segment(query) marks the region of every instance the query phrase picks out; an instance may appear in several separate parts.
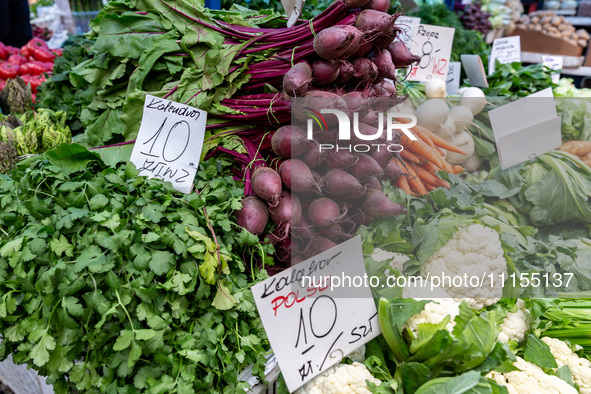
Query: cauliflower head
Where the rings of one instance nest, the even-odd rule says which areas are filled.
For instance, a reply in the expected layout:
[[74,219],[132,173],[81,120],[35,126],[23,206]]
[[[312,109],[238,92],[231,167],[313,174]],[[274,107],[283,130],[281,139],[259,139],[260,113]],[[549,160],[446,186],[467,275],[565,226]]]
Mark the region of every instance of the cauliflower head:
[[524,340],[526,332],[530,329],[533,319],[531,313],[527,310],[524,300],[518,299],[516,305],[518,309],[516,312],[509,312],[503,322],[501,326],[502,331],[498,334],[498,340],[505,344],[512,340],[519,342]]
[[588,359],[579,357],[578,355],[571,350],[568,344],[558,339],[543,336],[542,341],[548,345],[552,354],[556,360],[558,367],[562,367],[564,364],[568,366],[572,374],[574,382],[580,387],[580,394],[591,394],[591,363]]
[[530,363],[519,357],[518,356],[513,365],[520,370],[506,373],[501,373],[492,371],[485,376],[493,380],[498,384],[505,386],[510,394],[578,394],[577,390],[561,379],[555,376],[548,375],[540,368],[534,364]]
[[[461,229],[440,249],[433,254],[421,267],[421,275],[441,278],[441,287],[449,293],[451,297],[463,299],[474,309],[481,309],[497,302],[502,295],[503,285],[500,276],[508,270],[498,233],[494,230],[478,224],[474,224]],[[454,286],[448,278],[460,277],[469,279],[462,281],[461,286]],[[470,279],[474,277],[478,278],[478,285],[474,281],[470,286]]]
[[[411,258],[403,254],[399,253],[395,253],[386,251],[379,248],[375,248],[372,253],[371,257],[374,261],[378,262],[382,262],[388,260],[390,260],[389,264],[391,268],[397,270],[401,273],[403,273],[403,264]],[[386,275],[390,275],[390,273],[386,273]]]
[[[404,324],[403,329],[407,328],[416,336],[418,333],[418,325],[426,323],[437,324],[441,323],[449,314],[450,318],[450,322],[446,325],[446,329],[451,333],[455,324],[454,318],[460,314],[460,308],[459,310],[460,303],[450,298],[441,298],[426,304],[423,310],[419,313],[414,315]],[[423,299],[414,299],[420,301]]]
[[355,362],[351,365],[343,364],[337,364],[307,383],[302,387],[296,390],[295,394],[370,394],[366,384],[366,380],[378,385],[382,384],[380,380],[373,377],[367,368],[361,363]]

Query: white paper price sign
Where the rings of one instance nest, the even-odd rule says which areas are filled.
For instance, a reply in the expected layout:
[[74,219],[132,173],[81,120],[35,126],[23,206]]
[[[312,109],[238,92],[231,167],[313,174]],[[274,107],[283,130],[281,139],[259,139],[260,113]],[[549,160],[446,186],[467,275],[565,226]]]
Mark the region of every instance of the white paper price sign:
[[401,16],[396,19],[396,26],[402,29],[402,32],[399,33],[398,36],[401,41],[408,45],[409,42],[411,42],[416,32],[417,28],[420,23],[420,17],[415,17]]
[[316,376],[342,360],[345,356],[377,336],[381,333],[377,316],[377,312],[368,283],[363,278],[367,279],[361,248],[361,237],[356,237],[278,274],[254,286],[252,290],[261,319],[288,388],[292,392]]
[[[560,56],[542,55],[542,59],[543,65],[544,65],[553,70],[561,70],[563,67],[563,57]],[[561,74],[557,73],[552,75],[552,79],[554,83],[558,83]]]
[[489,64],[489,75],[495,71],[495,60],[498,60],[502,64],[517,62],[521,62],[521,55],[520,36],[512,36],[508,37],[494,39]]
[[176,190],[187,194],[191,192],[200,158],[204,140],[207,112],[189,106],[146,94],[142,121],[130,160],[138,168],[141,176],[147,176],[151,178],[157,178],[170,182]]
[[452,45],[455,29],[451,28],[421,24],[419,24],[411,42],[409,48],[412,54],[420,56],[420,60],[418,65],[413,66],[408,76],[408,80],[415,81],[427,81],[433,78],[446,80],[448,71]]
[[446,81],[446,91],[448,95],[455,95],[459,89],[460,82],[461,76],[461,62],[450,62],[448,73]]

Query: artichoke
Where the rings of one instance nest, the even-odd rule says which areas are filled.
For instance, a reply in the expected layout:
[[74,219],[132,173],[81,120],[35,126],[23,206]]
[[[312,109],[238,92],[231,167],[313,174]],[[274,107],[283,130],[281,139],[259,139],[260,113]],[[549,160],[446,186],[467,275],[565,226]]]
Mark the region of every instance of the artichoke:
[[62,143],[71,143],[70,131],[68,127],[64,129],[56,129],[55,126],[44,131],[42,139],[42,147],[44,151],[54,147]]
[[18,78],[8,80],[4,88],[0,93],[0,107],[4,113],[9,113],[18,114],[23,113],[30,109],[32,105],[32,94],[30,85],[25,84],[21,77],[16,77]]
[[0,142],[0,173],[7,174],[14,168],[17,162],[18,156],[16,148],[13,140],[6,141]]
[[38,142],[37,137],[34,131],[26,129],[19,127],[14,129],[15,137],[15,143],[18,155],[34,154],[38,153],[37,152],[38,146]]

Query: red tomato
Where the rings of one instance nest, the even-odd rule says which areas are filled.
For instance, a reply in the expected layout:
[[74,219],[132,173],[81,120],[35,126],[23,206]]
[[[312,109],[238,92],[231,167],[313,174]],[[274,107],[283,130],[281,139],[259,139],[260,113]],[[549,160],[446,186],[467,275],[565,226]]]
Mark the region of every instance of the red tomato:
[[26,45],[32,50],[41,48],[45,49],[48,49],[48,47],[46,42],[38,38],[32,38]]
[[27,62],[26,58],[23,57],[17,54],[13,54],[8,58],[8,62],[17,65],[21,65]]
[[17,48],[10,46],[6,46],[7,52],[8,50],[9,55],[18,54],[20,53],[20,50]]
[[22,47],[21,46],[20,55],[26,58],[29,58],[31,55],[32,57],[32,52],[30,48],[26,45]]
[[32,61],[34,62],[29,63],[29,74],[34,75],[40,75],[50,70],[46,67],[44,63],[36,61]]
[[23,80],[26,84],[29,83],[32,77],[31,75],[27,74],[23,74],[22,76],[21,74],[21,79],[23,79]]
[[47,63],[42,63],[44,64],[46,69],[49,71],[53,71],[54,67],[54,63],[50,62],[45,62]]
[[4,80],[0,80],[0,90],[1,90],[5,87],[6,83],[6,81]]
[[51,49],[51,52],[55,54],[57,56],[62,56],[63,52],[64,51],[60,48],[56,49]]
[[47,49],[43,48],[38,48],[33,50],[33,54],[36,60],[43,62],[52,62],[55,58],[56,56],[51,52]]
[[31,63],[26,63],[22,65],[21,66],[19,72],[22,75],[27,74],[31,74]]
[[15,78],[19,73],[20,66],[7,62],[3,62],[0,66],[0,79],[8,79]]
[[44,76],[40,75],[39,76],[35,76],[31,77],[30,82],[33,93],[37,93],[37,88],[46,80]]

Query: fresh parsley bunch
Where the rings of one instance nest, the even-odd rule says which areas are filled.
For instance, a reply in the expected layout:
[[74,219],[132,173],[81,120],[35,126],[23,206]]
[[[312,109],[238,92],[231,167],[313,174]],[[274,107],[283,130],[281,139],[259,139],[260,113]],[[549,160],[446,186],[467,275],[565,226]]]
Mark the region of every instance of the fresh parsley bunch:
[[257,238],[236,225],[229,214],[240,205],[243,188],[229,175],[228,162],[211,160],[201,164],[195,185],[200,192],[184,195],[159,180],[140,177],[132,164],[123,162],[108,166],[97,154],[77,145],[63,145],[27,161],[9,176],[0,177],[0,345],[0,360],[12,353],[15,363],[26,363],[47,377],[57,393],[81,392],[92,393],[196,393],[240,393],[245,384],[237,381],[237,374],[249,364],[254,364],[253,372],[262,377],[268,344],[249,286],[267,277],[265,271],[256,268],[255,257],[268,263],[270,246],[260,244]]

